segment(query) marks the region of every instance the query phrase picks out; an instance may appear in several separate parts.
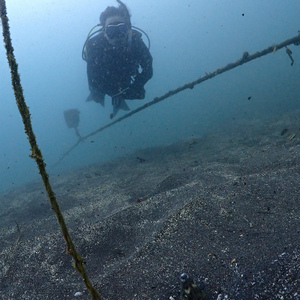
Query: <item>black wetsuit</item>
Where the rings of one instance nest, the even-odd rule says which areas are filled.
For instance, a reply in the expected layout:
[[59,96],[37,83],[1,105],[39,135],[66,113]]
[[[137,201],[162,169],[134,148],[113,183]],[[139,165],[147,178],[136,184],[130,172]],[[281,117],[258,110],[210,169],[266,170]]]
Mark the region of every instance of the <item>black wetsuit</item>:
[[[110,96],[113,96],[119,93],[123,90],[129,87],[132,89],[126,94],[124,94],[124,99],[139,99],[138,94],[133,90],[143,89],[147,81],[151,78],[153,73],[152,64],[152,57],[148,49],[142,40],[142,36],[138,31],[132,30],[132,38],[130,47],[116,48],[110,44],[104,35],[104,32],[101,32],[96,36],[90,39],[87,43],[87,71],[89,87],[91,92],[106,94]],[[132,84],[132,79],[134,76],[134,81]]]

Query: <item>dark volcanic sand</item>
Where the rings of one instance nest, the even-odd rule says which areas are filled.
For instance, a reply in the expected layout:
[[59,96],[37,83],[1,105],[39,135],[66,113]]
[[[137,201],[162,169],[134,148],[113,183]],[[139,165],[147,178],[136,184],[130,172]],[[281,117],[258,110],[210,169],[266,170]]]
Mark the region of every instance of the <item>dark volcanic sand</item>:
[[[85,259],[88,275],[104,300],[157,299],[179,299],[180,282],[177,277],[183,272],[189,273],[199,284],[204,283],[207,299],[299,299],[300,239],[299,171],[300,143],[299,119],[295,118],[265,122],[247,122],[237,125],[232,129],[197,138],[192,138],[170,146],[143,150],[126,157],[104,164],[95,165],[50,178],[73,239],[80,253]],[[80,277],[73,267],[72,258],[65,254],[65,244],[43,188],[40,182],[1,195],[0,214],[0,299],[91,299]],[[17,244],[17,221],[21,232],[20,240]],[[288,138],[293,132],[297,135],[290,142]],[[280,134],[284,128],[290,129],[284,134]],[[75,292],[82,292],[81,296],[75,297]]]

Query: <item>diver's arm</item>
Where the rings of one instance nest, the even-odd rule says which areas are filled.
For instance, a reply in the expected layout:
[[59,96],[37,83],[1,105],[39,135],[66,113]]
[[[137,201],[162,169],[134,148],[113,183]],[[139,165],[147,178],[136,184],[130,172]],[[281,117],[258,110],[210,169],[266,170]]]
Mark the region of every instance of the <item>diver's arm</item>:
[[99,71],[97,67],[97,65],[93,64],[88,62],[87,65],[87,73],[89,90],[92,92],[96,92],[97,91],[102,90],[100,85],[99,84],[99,74],[97,74]]
[[99,76],[98,72],[99,72],[98,66],[88,61],[87,66],[87,70],[88,84],[90,92],[90,94],[86,100],[87,102],[90,101],[94,101],[101,104],[102,105],[104,105],[104,101],[105,93],[103,88],[100,84],[102,83],[100,82],[99,81]]
[[144,86],[147,82],[153,75],[152,62],[152,57],[148,49],[141,39],[141,36],[136,36],[134,53],[136,61],[141,68],[141,72],[138,72],[135,77],[133,82],[123,94],[125,99],[145,99],[145,91]]
[[102,73],[103,67],[103,63],[100,55],[101,53],[102,48],[99,41],[99,37],[97,35],[95,38],[87,42],[87,72],[88,82],[89,88],[91,92],[100,92],[105,95],[105,89],[104,78],[101,73]]
[[138,47],[137,51],[139,60],[139,63],[141,67],[141,72],[136,75],[135,80],[135,84],[142,87],[151,79],[153,75],[153,71],[152,62],[153,60],[149,50],[140,37],[137,41],[138,43]]

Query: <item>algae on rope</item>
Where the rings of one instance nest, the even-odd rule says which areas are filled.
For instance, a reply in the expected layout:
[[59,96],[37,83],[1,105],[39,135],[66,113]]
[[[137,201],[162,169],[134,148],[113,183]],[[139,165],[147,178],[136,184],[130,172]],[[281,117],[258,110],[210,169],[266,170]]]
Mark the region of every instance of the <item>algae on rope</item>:
[[21,115],[24,126],[25,132],[28,138],[31,149],[30,157],[32,157],[36,162],[46,190],[51,206],[55,213],[67,246],[67,253],[73,257],[75,269],[80,273],[87,288],[88,289],[93,300],[102,300],[96,289],[92,285],[88,277],[85,269],[83,265],[83,259],[77,251],[69,234],[67,226],[65,222],[49,180],[49,177],[46,171],[46,165],[43,158],[42,153],[37,144],[35,135],[32,127],[29,109],[26,104],[20,79],[20,76],[18,72],[18,65],[15,58],[11,39],[6,7],[6,0],[0,0],[0,15],[2,24],[2,28],[4,40],[4,44],[6,51],[8,62],[11,72],[12,87],[13,87],[15,97],[19,111]]

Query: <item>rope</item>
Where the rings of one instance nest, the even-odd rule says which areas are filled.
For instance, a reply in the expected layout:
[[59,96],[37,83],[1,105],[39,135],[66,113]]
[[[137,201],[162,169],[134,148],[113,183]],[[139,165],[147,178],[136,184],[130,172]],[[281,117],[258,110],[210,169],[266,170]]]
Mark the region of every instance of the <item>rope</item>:
[[75,247],[68,232],[68,230],[54,193],[50,184],[48,175],[46,171],[46,165],[43,159],[42,154],[37,144],[35,135],[32,128],[30,114],[29,110],[26,104],[20,79],[20,76],[18,72],[18,66],[14,55],[14,51],[11,40],[5,0],[0,0],[0,15],[2,23],[2,27],[5,47],[8,61],[11,72],[12,85],[14,92],[18,108],[22,118],[24,126],[31,148],[31,156],[36,162],[41,176],[50,201],[51,206],[55,213],[67,246],[67,254],[70,254],[74,260],[74,266],[81,275],[86,286],[93,300],[101,300],[100,296],[90,282],[83,264],[83,258],[80,256]]
[[225,72],[231,70],[235,68],[267,54],[276,52],[276,51],[285,47],[287,53],[291,60],[291,66],[293,65],[294,61],[291,55],[292,53],[290,49],[286,47],[291,44],[300,45],[300,33],[298,35],[284,41],[276,45],[273,45],[263,50],[250,55],[247,51],[243,53],[242,58],[238,59],[236,62],[227,64],[224,68],[220,68],[213,72],[201,77],[174,90],[171,90],[165,94],[159,97],[155,98],[151,101],[125,115],[106,125],[92,132],[87,135],[82,137],[71,147],[66,151],[55,165],[59,163],[75,148],[82,142],[88,138],[116,124],[145,109],[166,99],[187,89],[193,89],[195,85],[197,85],[212,78]]

